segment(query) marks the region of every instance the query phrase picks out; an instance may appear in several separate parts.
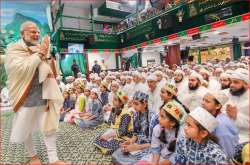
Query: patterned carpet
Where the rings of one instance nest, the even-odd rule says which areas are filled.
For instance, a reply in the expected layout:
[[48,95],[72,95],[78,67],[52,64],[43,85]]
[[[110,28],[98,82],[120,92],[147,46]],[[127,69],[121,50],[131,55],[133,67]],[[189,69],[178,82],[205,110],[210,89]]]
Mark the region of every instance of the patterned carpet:
[[[100,164],[106,164],[111,162],[111,156],[102,155],[99,150],[92,145],[92,142],[99,134],[104,132],[107,126],[103,125],[98,127],[99,128],[82,130],[76,126],[65,123],[60,123],[60,130],[57,134],[57,147],[58,155],[61,160],[75,164],[95,163]],[[1,112],[1,157],[0,164],[7,163],[26,163],[29,161],[26,156],[23,144],[10,144],[9,139],[12,119],[14,114],[11,112]],[[42,139],[41,134],[33,134],[33,141],[37,151],[40,158],[43,163],[48,163],[48,159],[47,157],[45,145]]]

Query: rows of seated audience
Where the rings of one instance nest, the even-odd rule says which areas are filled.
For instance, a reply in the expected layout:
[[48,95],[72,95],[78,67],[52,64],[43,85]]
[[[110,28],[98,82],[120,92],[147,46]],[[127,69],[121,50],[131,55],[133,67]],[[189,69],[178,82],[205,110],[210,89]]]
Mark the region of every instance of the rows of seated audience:
[[249,87],[248,57],[243,57],[237,61],[219,61],[215,64],[209,63],[198,65],[185,65],[179,66],[175,65],[170,67],[167,65],[142,67],[128,71],[112,72],[101,72],[99,75],[91,73],[89,82],[85,77],[69,79],[66,85],[60,85],[64,95],[65,100],[61,112],[60,121],[75,125],[83,130],[103,125],[107,125],[108,127],[105,133],[96,135],[93,139],[93,145],[99,149],[102,154],[111,154],[113,163],[124,164],[144,164],[157,163],[168,164],[172,163],[183,164],[224,164],[235,163],[246,164],[250,163],[249,156]]

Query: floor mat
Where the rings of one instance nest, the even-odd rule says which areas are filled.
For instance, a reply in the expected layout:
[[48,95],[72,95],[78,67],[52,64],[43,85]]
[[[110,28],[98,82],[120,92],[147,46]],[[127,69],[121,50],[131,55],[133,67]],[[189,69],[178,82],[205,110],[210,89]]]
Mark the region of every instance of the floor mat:
[[[101,125],[94,129],[88,129],[82,130],[77,126],[62,122],[60,125],[60,129],[57,135],[57,146],[58,156],[61,160],[72,163],[76,164],[93,163],[104,164],[111,163],[111,156],[107,155],[102,155],[101,153],[92,143],[96,137],[105,131],[107,127],[106,125]],[[26,163],[29,161],[26,157],[25,149],[23,144],[9,144],[9,138],[11,129],[11,125],[14,114],[13,112],[1,112],[1,157],[0,164],[7,163]],[[41,134],[37,133],[33,135],[33,141],[37,152],[40,158],[43,163],[48,163],[47,153],[46,152],[46,148]]]

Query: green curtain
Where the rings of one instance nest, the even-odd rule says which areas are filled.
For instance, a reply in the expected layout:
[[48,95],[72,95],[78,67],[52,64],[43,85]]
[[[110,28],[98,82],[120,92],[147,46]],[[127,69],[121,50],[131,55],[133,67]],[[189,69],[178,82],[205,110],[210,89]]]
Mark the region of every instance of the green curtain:
[[137,68],[138,66],[138,60],[137,53],[134,54],[134,55],[130,57],[130,63],[132,68]]
[[79,66],[81,73],[86,74],[86,56],[85,58],[84,54],[66,54],[65,57],[61,58],[60,61],[60,67],[62,72],[64,76],[65,77],[69,76],[73,76],[73,74],[71,68],[71,67],[73,63],[73,59],[75,59],[78,66]]
[[237,43],[233,43],[233,56],[234,60],[236,60],[240,58],[242,53],[241,48],[241,46],[239,42],[235,42]]

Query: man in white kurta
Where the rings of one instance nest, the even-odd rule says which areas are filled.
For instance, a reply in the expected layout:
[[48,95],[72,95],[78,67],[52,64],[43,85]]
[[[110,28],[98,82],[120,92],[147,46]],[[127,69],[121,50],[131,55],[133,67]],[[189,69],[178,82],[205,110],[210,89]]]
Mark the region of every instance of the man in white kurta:
[[58,160],[56,146],[56,132],[58,128],[59,111],[63,102],[63,98],[53,73],[49,65],[44,61],[47,55],[48,57],[49,43],[49,38],[47,35],[41,44],[39,44],[39,30],[36,24],[32,22],[26,22],[22,24],[20,32],[22,39],[12,45],[8,45],[6,63],[5,65],[8,78],[8,86],[10,99],[15,115],[13,120],[12,129],[10,140],[11,143],[24,143],[29,156],[31,159],[31,164],[41,164],[33,145],[32,140],[32,133],[38,131],[44,133],[44,140],[47,150],[49,162],[57,164],[64,163]]
[[189,77],[188,84],[188,88],[187,92],[180,96],[178,96],[178,98],[190,111],[190,112],[196,108],[200,106],[201,106],[203,99],[204,95],[208,92],[208,89],[202,86],[201,85],[202,79],[203,79],[201,75],[196,72],[193,72]]
[[230,99],[226,105],[226,111],[229,117],[233,120],[234,120],[236,125],[239,129],[239,138],[240,143],[247,142],[249,142],[249,91],[249,77],[248,70],[239,68],[239,69],[235,70],[231,75],[231,84],[229,89],[224,90],[224,91],[229,98]]
[[160,86],[158,86],[157,77],[153,74],[152,74],[148,76],[147,79],[148,88],[146,93],[149,95],[148,104],[148,109],[153,113],[159,114],[157,113],[159,113],[159,109],[160,107],[163,103],[163,101],[159,98],[160,94]]

